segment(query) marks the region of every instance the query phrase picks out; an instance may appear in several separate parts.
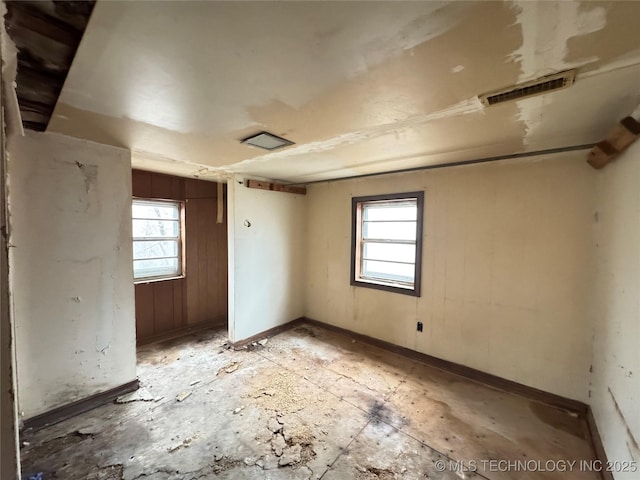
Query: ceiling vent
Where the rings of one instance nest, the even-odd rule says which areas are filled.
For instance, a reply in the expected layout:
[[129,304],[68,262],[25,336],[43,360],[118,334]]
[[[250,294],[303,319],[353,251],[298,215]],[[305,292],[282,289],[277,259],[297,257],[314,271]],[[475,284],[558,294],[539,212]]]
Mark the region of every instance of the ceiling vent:
[[568,87],[574,83],[575,77],[575,69],[545,76],[538,79],[513,86],[504,88],[480,95],[479,98],[483,105],[489,106],[542,94]]
[[241,143],[259,147],[268,150],[275,150],[287,146],[294,144],[294,142],[288,140],[277,136],[265,131],[259,133],[251,136],[242,140]]

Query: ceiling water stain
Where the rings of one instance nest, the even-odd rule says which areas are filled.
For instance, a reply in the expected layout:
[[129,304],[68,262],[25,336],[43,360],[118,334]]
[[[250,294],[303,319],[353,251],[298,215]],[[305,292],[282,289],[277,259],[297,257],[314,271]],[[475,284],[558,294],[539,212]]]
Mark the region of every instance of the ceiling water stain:
[[[605,2],[589,2],[581,3],[578,9],[582,12],[588,12],[597,9],[604,10],[606,17],[605,27],[594,32],[572,37],[568,40],[565,61],[575,63],[585,58],[596,57],[598,61],[593,61],[581,69],[581,73],[599,68],[608,63],[631,53],[640,54],[640,29],[637,21],[640,17],[640,2],[626,1],[619,1],[613,2],[607,1]],[[630,19],[636,19],[636,21],[627,21]]]
[[[309,154],[330,152],[336,168],[349,168],[352,174],[366,173],[358,165],[359,161],[377,164],[394,158],[414,156],[422,165],[427,154],[448,149],[462,149],[499,143],[522,150],[525,124],[517,119],[518,111],[515,104],[502,106],[485,115],[479,102],[474,103],[477,94],[516,81],[520,72],[518,63],[510,60],[510,54],[522,44],[522,31],[516,24],[516,11],[504,3],[488,2],[480,4],[465,4],[465,9],[459,12],[460,20],[454,27],[402,54],[392,58],[330,90],[298,109],[276,101],[266,105],[250,107],[248,111],[255,122],[277,131],[296,124],[290,139],[300,145],[235,165],[234,170],[251,163],[255,169],[260,162],[273,162],[286,157],[304,156],[310,161]],[[468,113],[474,124],[461,135],[460,122],[466,122]],[[487,30],[500,30],[501,36],[486,35]],[[461,63],[465,66],[463,71],[457,68]]]

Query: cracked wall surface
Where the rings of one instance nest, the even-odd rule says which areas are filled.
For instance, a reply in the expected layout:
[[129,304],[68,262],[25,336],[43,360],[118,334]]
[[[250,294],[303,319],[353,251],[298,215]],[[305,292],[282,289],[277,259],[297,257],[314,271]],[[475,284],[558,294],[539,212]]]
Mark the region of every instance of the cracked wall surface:
[[23,419],[135,380],[135,329],[131,250],[131,188],[130,153],[125,150],[53,134],[28,133],[25,137],[10,137],[8,171],[10,220],[12,227],[10,242],[11,288],[14,298],[19,409]]
[[[594,354],[589,389],[589,402],[592,406],[608,457],[619,461],[640,462],[640,349],[640,249],[640,192],[637,187],[640,176],[640,142],[636,142],[616,160],[598,173],[597,193],[598,205],[597,216],[598,220],[594,225],[594,243],[597,261],[597,275],[595,279],[595,325],[593,331],[593,346]],[[638,472],[619,472],[615,479],[636,480]]]

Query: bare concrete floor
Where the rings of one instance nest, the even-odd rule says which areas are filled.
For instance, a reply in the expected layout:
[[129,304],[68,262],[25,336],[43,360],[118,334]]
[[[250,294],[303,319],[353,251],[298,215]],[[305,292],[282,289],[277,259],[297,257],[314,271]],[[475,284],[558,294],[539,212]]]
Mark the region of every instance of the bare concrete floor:
[[138,373],[142,388],[131,396],[22,438],[23,478],[43,471],[43,479],[145,479],[150,480],[219,478],[232,479],[449,479],[472,478],[505,479],[599,479],[598,474],[581,470],[579,462],[595,460],[585,423],[568,412],[506,393],[314,326],[301,326],[238,352],[225,348],[226,331],[211,331],[177,340],[146,346],[139,350]]

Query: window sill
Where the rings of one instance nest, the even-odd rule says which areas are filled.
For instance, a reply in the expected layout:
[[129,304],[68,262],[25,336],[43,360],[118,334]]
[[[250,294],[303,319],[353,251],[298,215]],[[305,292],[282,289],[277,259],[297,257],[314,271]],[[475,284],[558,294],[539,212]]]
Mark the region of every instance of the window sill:
[[184,275],[176,275],[178,276],[158,277],[154,278],[150,278],[134,279],[134,285],[143,284],[156,283],[156,282],[176,280],[183,279],[187,277]]
[[369,288],[379,290],[411,296],[420,297],[420,288],[418,284],[413,287],[393,285],[371,281],[363,280],[359,280],[351,279],[351,285],[353,286]]

